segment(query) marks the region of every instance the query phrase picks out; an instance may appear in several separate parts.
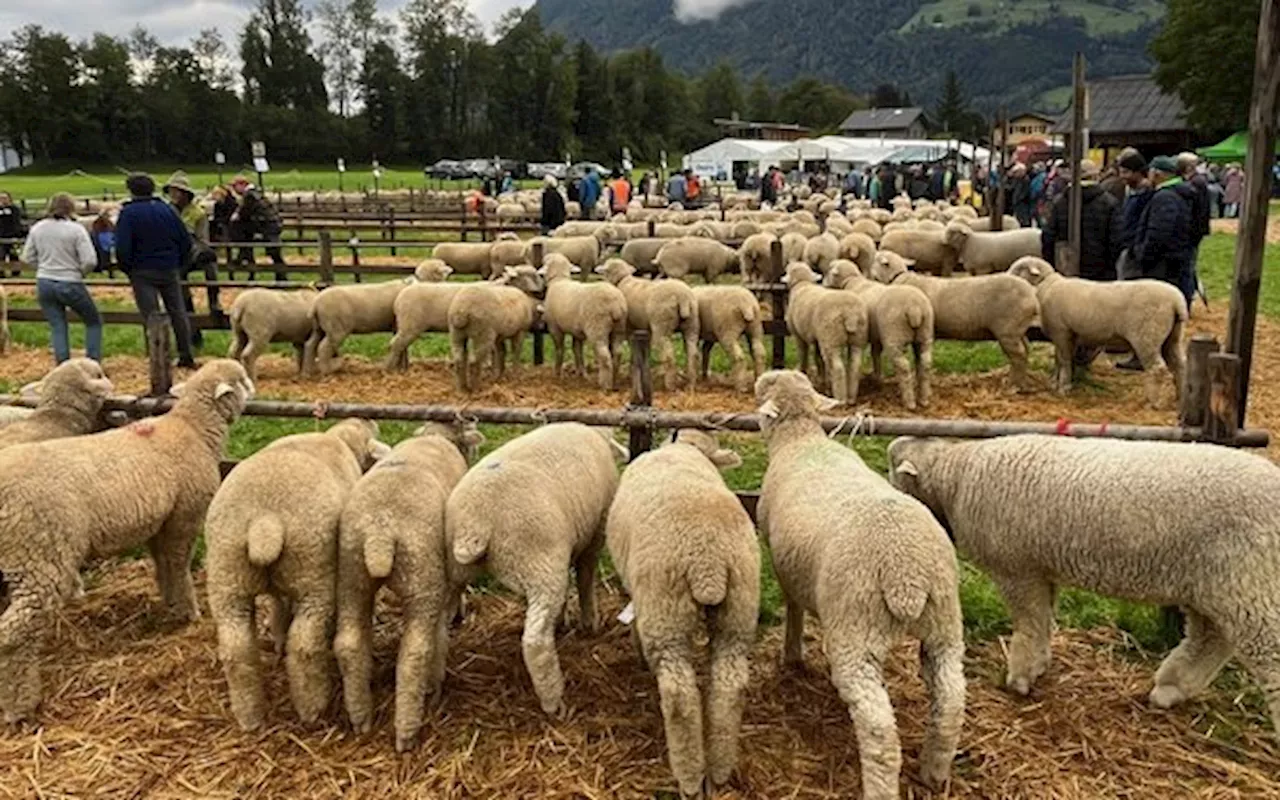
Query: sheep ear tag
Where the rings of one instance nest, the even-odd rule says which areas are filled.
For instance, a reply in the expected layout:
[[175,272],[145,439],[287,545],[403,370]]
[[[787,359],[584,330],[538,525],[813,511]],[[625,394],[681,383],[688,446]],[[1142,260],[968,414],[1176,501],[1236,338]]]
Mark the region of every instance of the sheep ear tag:
[[1039,267],[1031,264],[1028,268],[1029,273],[1033,276],[1038,277],[1041,275],[1041,271]]
[[840,401],[828,396],[820,394],[817,394],[817,400],[818,410],[823,411],[830,410],[840,405]]
[[570,270],[571,274],[577,274],[581,273],[581,268],[576,265],[573,265]]
[[771,399],[766,401],[757,409],[757,413],[766,418],[773,419],[779,415],[779,410],[775,402]]
[[392,453],[392,448],[383,442],[376,440],[371,440],[369,449],[370,455],[375,461],[382,460]]
[[895,472],[899,474],[909,475],[915,477],[919,475],[919,472],[916,466],[909,460],[905,460],[895,468]]
[[633,600],[617,615],[617,620],[624,625],[631,625],[635,619],[635,605]]
[[184,396],[186,389],[186,382],[180,382],[170,387],[169,394],[176,398],[180,398]]
[[42,388],[42,381],[38,381],[22,386],[19,392],[20,396],[26,398],[31,399],[38,398]]

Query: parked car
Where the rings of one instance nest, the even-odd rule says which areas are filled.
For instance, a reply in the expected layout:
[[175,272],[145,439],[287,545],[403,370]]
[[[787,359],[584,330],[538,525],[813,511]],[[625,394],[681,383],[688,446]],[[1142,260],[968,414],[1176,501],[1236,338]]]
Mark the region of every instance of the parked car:
[[597,174],[603,177],[609,175],[609,169],[600,164],[595,162],[584,161],[576,163],[569,167],[567,171],[567,177],[574,180],[583,178],[592,167],[596,170]]
[[561,162],[530,162],[527,166],[528,177],[534,179],[541,179],[549,174],[560,180],[564,179],[568,171],[569,166]]
[[447,159],[441,159],[430,166],[424,168],[424,173],[429,177],[439,179],[456,179],[464,176],[463,168],[461,163],[455,160]]

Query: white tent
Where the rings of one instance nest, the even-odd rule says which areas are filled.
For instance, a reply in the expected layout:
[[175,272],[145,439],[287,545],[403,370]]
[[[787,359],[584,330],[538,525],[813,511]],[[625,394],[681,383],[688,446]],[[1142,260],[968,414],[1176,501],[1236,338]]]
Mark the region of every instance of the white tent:
[[824,160],[828,158],[828,151],[815,140],[783,141],[771,141],[727,138],[712,143],[686,155],[683,160],[683,166],[704,177],[732,177],[734,163],[744,163],[763,171],[771,166],[780,166],[785,163]]
[[683,166],[705,177],[733,177],[735,164],[743,164],[747,169],[756,168],[763,172],[770,166],[797,165],[803,162],[828,161],[836,171],[846,171],[851,168],[877,164],[901,155],[915,159],[930,160],[943,158],[951,150],[957,148],[962,159],[982,163],[987,159],[988,150],[969,143],[944,140],[933,140],[824,136],[819,138],[794,141],[771,141],[727,138],[707,145],[685,156]]

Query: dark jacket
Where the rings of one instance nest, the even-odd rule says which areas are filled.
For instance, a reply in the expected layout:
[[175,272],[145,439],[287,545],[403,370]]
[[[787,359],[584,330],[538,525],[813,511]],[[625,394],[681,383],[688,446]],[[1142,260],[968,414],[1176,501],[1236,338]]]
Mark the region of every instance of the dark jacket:
[[1006,202],[1009,208],[1024,227],[1030,226],[1032,209],[1031,182],[1029,176],[1024,175],[1009,178],[1006,185]]
[[566,217],[566,210],[563,198],[556,188],[548,186],[544,189],[541,200],[541,227],[546,230],[552,230],[564,224]]
[[192,241],[188,231],[170,205],[157,197],[129,199],[122,207],[116,225],[116,251],[119,263],[126,273],[176,271],[184,267],[191,251]]
[[251,236],[255,234],[264,234],[268,235],[280,232],[282,226],[280,216],[276,208],[256,189],[250,187],[240,199],[239,221],[244,227],[246,233]]
[[0,207],[0,239],[11,239],[22,238],[25,234],[21,206],[11,205],[4,207]]
[[767,203],[771,205],[776,205],[777,201],[777,191],[772,171],[765,173],[761,180],[760,191],[761,204]]
[[1150,188],[1145,188],[1137,191],[1130,191],[1123,203],[1122,209],[1123,221],[1123,235],[1121,243],[1122,248],[1127,249],[1132,248],[1143,212],[1154,194]]
[[1210,222],[1212,215],[1212,201],[1208,186],[1208,182],[1205,176],[1197,174],[1185,183],[1195,190],[1195,197],[1192,212],[1192,242],[1197,247],[1202,239],[1210,234]]
[[[1124,218],[1120,204],[1113,195],[1098,184],[1087,183],[1081,189],[1081,251],[1079,255],[1080,277],[1099,281],[1114,280],[1116,276],[1116,262],[1122,248]],[[1056,242],[1069,240],[1070,193],[1064,193],[1054,200],[1042,234],[1042,254],[1045,260],[1055,264]]]
[[1132,254],[1143,278],[1155,278],[1180,287],[1182,271],[1190,264],[1194,250],[1192,223],[1197,194],[1194,187],[1180,181],[1167,184],[1155,190],[1140,217],[1132,243]]

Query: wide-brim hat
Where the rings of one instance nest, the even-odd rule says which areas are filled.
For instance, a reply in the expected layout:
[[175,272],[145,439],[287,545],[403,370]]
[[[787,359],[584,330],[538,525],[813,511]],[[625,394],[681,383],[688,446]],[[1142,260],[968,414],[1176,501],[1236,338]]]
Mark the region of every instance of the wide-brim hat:
[[166,193],[172,188],[176,188],[187,193],[194,198],[196,193],[191,186],[187,175],[184,171],[180,170],[174,172],[167,182],[162,186],[162,191]]

